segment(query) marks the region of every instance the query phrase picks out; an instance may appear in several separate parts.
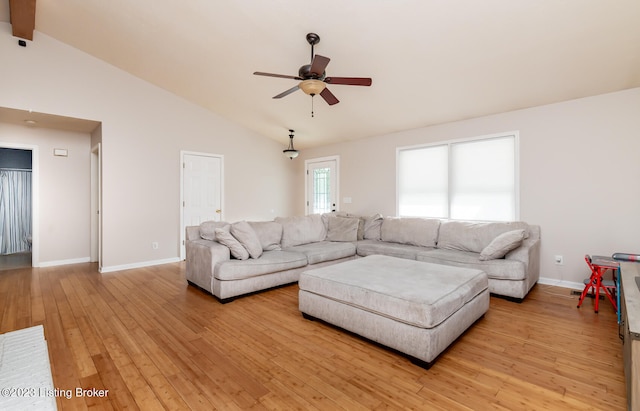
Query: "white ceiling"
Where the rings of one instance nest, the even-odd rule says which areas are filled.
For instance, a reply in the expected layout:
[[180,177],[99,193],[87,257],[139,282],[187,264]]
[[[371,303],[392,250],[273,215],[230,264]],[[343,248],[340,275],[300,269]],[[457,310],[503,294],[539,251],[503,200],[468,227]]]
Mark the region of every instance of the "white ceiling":
[[[296,130],[296,148],[305,148],[605,93],[640,86],[640,1],[636,0],[325,0],[317,3],[294,0],[134,0],[37,0],[35,30],[60,40],[217,113],[260,134],[287,144],[289,127]],[[299,67],[310,62],[310,47],[304,36],[313,31],[322,37],[314,51],[330,58],[326,76],[373,77],[372,87],[336,85],[328,86],[341,103],[330,107],[319,97],[314,98],[315,118],[311,118],[311,98],[299,91],[277,101],[271,97],[297,84],[294,80],[254,76],[254,71],[296,75]],[[9,0],[0,0],[0,21],[9,21]]]

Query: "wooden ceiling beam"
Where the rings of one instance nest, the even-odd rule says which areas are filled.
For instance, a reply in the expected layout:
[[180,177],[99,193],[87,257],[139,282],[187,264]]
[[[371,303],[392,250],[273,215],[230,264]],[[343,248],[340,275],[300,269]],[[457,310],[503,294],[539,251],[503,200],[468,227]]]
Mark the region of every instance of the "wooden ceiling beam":
[[33,40],[33,32],[35,28],[35,20],[36,0],[10,0],[10,22],[12,26],[12,32],[13,36],[29,40]]

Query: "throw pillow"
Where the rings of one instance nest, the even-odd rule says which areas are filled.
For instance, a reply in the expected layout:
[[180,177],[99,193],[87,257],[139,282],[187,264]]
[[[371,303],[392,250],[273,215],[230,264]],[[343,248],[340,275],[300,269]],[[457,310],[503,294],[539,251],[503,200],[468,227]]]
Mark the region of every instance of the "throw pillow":
[[372,216],[365,218],[364,227],[364,232],[363,239],[380,240],[381,238],[381,227],[383,220],[383,216],[380,214],[376,214]]
[[216,240],[220,243],[226,246],[230,249],[231,254],[235,259],[245,260],[249,258],[249,253],[244,247],[230,232],[230,224],[222,228],[216,228],[215,230]]
[[222,228],[229,224],[221,221],[205,221],[200,224],[200,238],[212,241],[216,241],[215,232],[215,228]]
[[355,215],[353,214],[347,214],[347,217],[352,218],[357,218],[359,221],[357,236],[357,240],[359,241],[364,240],[364,232],[365,222],[367,217]]
[[327,240],[331,241],[352,242],[357,241],[359,223],[360,219],[356,218],[334,217],[328,217],[328,227]]
[[251,258],[257,259],[262,255],[263,249],[260,240],[252,227],[245,221],[241,221],[232,224],[230,231],[233,237],[239,241],[249,254]]
[[484,261],[502,258],[510,251],[519,247],[522,243],[525,237],[525,229],[519,229],[517,230],[509,231],[499,235],[486,247],[481,251],[479,260]]

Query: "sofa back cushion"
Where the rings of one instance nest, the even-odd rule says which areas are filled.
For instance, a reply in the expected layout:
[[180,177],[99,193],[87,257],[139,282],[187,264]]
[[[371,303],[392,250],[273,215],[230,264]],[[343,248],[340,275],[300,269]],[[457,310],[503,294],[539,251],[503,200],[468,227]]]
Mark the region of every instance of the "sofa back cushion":
[[381,226],[381,241],[428,247],[435,247],[437,242],[440,220],[436,219],[420,218],[396,218],[388,217],[383,219]]
[[528,224],[524,222],[479,222],[457,221],[443,221],[441,224],[437,244],[437,248],[454,250],[469,251],[479,253],[492,242],[495,238],[504,233],[515,230],[524,229],[524,239],[529,236]]
[[322,241],[325,240],[327,230],[323,222],[320,214],[296,217],[276,217],[275,222],[280,223],[283,228],[282,238],[281,242],[282,248],[287,248],[299,245]]
[[281,250],[281,241],[283,230],[282,224],[272,221],[260,221],[258,222],[249,222],[249,223],[256,233],[264,251]]

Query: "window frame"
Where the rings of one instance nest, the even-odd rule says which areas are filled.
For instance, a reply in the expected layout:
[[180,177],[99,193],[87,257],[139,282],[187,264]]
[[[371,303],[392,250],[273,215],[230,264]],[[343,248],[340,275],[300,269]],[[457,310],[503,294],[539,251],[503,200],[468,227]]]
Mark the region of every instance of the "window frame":
[[[435,142],[408,146],[402,146],[396,147],[396,216],[412,217],[439,218],[450,220],[460,220],[451,217],[451,203],[452,195],[450,187],[454,170],[452,168],[452,151],[451,147],[456,144],[484,141],[509,137],[513,137],[514,149],[514,219],[505,221],[520,221],[520,144],[519,131],[516,130],[485,135],[456,139]],[[432,147],[447,146],[447,171],[447,217],[418,216],[400,215],[400,153],[403,151],[420,149]],[[486,219],[480,220],[474,220],[464,219],[464,221],[491,221]]]

